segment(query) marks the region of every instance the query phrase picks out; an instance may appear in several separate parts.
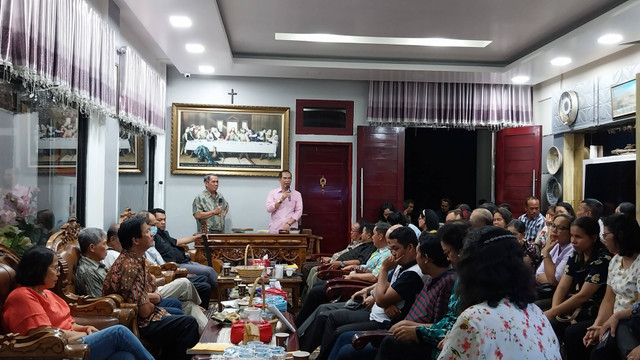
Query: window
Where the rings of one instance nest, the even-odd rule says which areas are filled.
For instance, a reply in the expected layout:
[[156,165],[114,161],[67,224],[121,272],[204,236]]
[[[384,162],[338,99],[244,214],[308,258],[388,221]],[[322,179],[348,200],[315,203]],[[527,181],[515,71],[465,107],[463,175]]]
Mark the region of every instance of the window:
[[[4,230],[0,235],[0,242],[7,244],[19,253],[25,250],[28,246],[25,236],[34,244],[45,244],[48,237],[60,228],[71,216],[78,216],[77,179],[78,148],[83,117],[77,110],[53,96],[50,91],[42,89],[27,90],[18,82],[13,83],[1,82],[0,87],[0,170],[2,174],[2,180],[0,184],[0,229]],[[16,233],[6,233],[10,226],[15,226],[20,230]]]

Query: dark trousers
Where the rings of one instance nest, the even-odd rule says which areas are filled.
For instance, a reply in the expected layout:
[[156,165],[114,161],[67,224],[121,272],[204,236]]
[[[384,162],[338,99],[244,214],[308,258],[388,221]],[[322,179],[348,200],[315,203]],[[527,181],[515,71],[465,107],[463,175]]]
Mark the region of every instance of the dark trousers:
[[326,312],[319,315],[318,320],[326,316],[324,331],[321,343],[321,350],[316,360],[327,360],[338,338],[343,332],[352,331],[362,331],[383,329],[387,329],[391,326],[390,322],[381,323],[376,321],[369,320],[370,315],[370,311],[364,308],[360,308],[356,310],[344,309]]
[[199,305],[208,310],[211,293],[211,286],[208,282],[208,278],[203,275],[196,275],[186,278],[195,286],[196,290],[202,301]]
[[397,340],[394,336],[386,336],[382,341],[375,357],[376,360],[401,360],[422,358],[427,359],[431,358],[431,352],[435,349],[430,344],[424,343],[405,342]]
[[583,339],[589,326],[593,325],[594,320],[585,320],[572,325],[567,326],[564,330],[564,347],[567,360],[581,360],[588,359],[593,346],[588,348],[584,346]]
[[629,352],[639,345],[640,345],[640,320],[635,318],[630,319],[621,320],[616,329],[615,341],[611,341],[604,349],[596,349],[592,351],[590,359],[595,360],[626,359]]
[[173,315],[184,315],[184,312],[182,310],[182,305],[180,301],[176,299],[172,298],[163,298],[157,305],[158,307],[162,307],[163,308],[168,312]]
[[141,338],[148,342],[161,348],[161,359],[165,360],[181,359],[188,360],[192,356],[186,354],[186,350],[192,347],[197,343],[199,338],[197,321],[192,316],[186,315],[178,316],[174,314],[169,316],[164,316],[160,321],[153,321],[148,325],[139,329]]
[[326,295],[324,287],[325,281],[318,281],[309,291],[306,299],[303,305],[295,319],[295,324],[298,329],[312,313],[321,305],[330,301]]

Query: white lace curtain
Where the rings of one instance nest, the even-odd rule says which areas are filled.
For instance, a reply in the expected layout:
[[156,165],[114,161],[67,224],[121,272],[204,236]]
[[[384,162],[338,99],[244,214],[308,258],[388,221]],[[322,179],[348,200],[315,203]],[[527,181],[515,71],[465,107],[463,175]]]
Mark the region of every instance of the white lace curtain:
[[372,125],[381,125],[431,127],[447,127],[473,129],[477,127],[487,127],[493,129],[532,125],[532,92],[530,86],[498,84],[433,83],[405,82],[371,81],[369,87],[369,93],[367,114],[368,122]]
[[166,81],[153,69],[134,51],[130,48],[123,48],[120,53],[119,70],[119,118],[123,121],[146,133],[157,134],[164,134],[165,124],[164,119],[165,109]]
[[22,79],[28,88],[47,88],[64,101],[77,103],[81,111],[99,111],[107,115],[115,114],[116,95],[115,62],[115,33],[101,17],[82,0],[0,0],[0,26],[2,33],[0,40],[0,64],[5,66],[11,75]]

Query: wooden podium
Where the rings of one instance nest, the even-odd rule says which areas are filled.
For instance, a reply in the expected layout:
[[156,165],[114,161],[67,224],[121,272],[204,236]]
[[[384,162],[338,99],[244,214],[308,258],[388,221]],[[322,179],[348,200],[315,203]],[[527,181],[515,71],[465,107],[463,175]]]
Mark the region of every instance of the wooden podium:
[[[308,230],[308,233],[292,234],[245,233],[219,234],[207,234],[207,242],[211,250],[211,257],[214,259],[219,259],[225,262],[244,263],[244,258],[246,245],[250,244],[253,249],[256,258],[261,258],[268,254],[269,259],[277,259],[288,262],[297,264],[298,269],[302,269],[302,265],[311,254],[319,252],[319,249],[321,237],[313,235]],[[201,255],[206,259],[203,242],[204,236],[200,239],[195,242],[196,255],[198,259]]]

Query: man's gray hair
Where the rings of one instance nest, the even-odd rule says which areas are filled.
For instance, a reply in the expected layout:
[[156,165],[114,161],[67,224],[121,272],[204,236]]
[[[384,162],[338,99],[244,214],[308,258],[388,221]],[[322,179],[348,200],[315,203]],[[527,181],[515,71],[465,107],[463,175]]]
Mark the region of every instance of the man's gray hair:
[[492,225],[493,221],[493,216],[489,210],[484,208],[478,208],[472,211],[472,217],[474,214],[478,215],[478,219],[483,219],[479,221],[484,221],[484,225],[488,225],[486,226]]
[[380,221],[376,223],[374,229],[376,229],[377,232],[382,234],[385,237],[387,232],[391,226],[389,223]]
[[217,174],[213,173],[209,173],[204,176],[204,182],[208,182],[209,180],[212,176],[216,176],[217,178]]
[[80,246],[81,252],[84,255],[87,251],[91,244],[97,245],[102,239],[102,238],[106,238],[106,233],[103,229],[97,228],[85,228],[80,230],[78,234],[78,242]]

